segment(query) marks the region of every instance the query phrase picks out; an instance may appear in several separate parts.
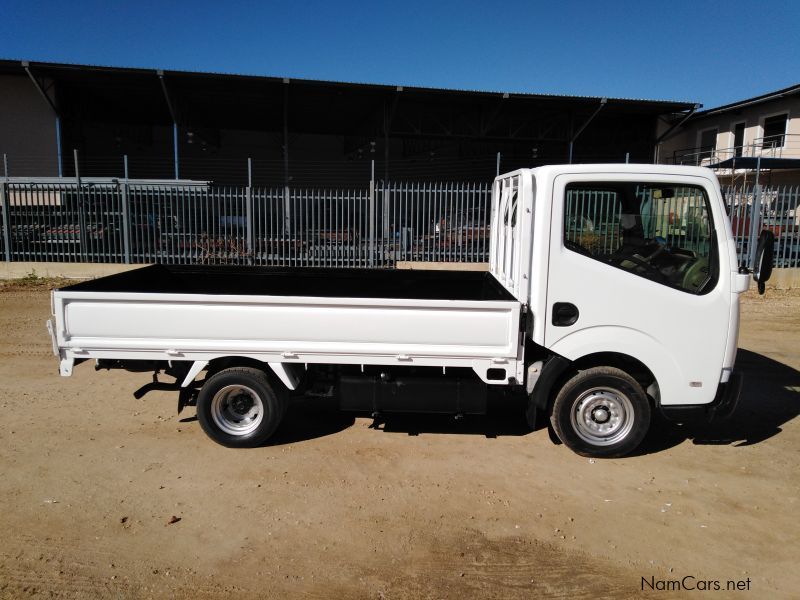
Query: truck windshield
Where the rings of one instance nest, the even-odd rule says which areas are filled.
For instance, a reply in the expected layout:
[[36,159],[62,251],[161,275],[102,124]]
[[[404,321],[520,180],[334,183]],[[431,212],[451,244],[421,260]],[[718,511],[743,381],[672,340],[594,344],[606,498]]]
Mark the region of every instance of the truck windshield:
[[583,182],[567,185],[565,201],[564,244],[566,248],[656,282],[692,293],[701,294],[711,290],[718,277],[718,264],[714,226],[706,191],[699,186],[652,184],[629,182]]

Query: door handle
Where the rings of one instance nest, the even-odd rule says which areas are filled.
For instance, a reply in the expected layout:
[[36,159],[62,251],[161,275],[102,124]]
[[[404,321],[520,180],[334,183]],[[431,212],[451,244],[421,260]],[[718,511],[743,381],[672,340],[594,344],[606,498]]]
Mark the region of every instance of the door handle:
[[566,302],[557,302],[553,304],[552,315],[552,325],[562,327],[570,326],[577,322],[579,315],[579,310],[574,304]]

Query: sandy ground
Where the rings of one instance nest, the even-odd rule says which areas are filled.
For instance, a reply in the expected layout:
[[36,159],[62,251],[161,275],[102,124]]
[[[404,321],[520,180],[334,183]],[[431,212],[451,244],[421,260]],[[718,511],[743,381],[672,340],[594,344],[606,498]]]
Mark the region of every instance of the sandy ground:
[[130,393],[149,379],[147,374],[93,371],[92,365],[80,365],[72,378],[59,378],[43,323],[49,314],[49,293],[40,283],[0,286],[0,545],[0,597],[172,597],[469,598],[529,598],[538,595],[573,598],[674,596],[668,592],[642,591],[642,578],[699,580],[742,581],[753,597],[797,597],[800,587],[797,559],[800,536],[798,452],[800,436],[800,293],[769,291],[767,297],[748,296],[744,307],[739,364],[750,372],[742,405],[729,423],[688,429],[657,422],[639,455],[619,460],[587,460],[553,443],[546,429],[528,433],[517,406],[500,406],[488,417],[458,421],[437,417],[392,418],[381,431],[370,428],[372,420],[342,415],[317,399],[295,403],[272,446],[247,451],[223,449],[205,438],[190,409],[177,416],[175,395],[158,391],[137,402]]

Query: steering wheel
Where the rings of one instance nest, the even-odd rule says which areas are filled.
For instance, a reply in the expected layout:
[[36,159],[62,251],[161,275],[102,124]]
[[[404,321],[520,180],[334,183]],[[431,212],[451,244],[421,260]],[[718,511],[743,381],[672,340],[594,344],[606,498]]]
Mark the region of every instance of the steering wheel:
[[659,245],[652,253],[647,256],[646,261],[650,261],[659,256],[667,249],[666,245]]
[[688,266],[683,275],[682,286],[687,289],[698,292],[703,289],[710,279],[709,264],[709,260],[704,257],[700,257]]
[[625,261],[629,261],[632,262],[638,266],[640,266],[658,276],[661,281],[666,282],[668,281],[667,277],[655,266],[637,255],[630,255],[626,256],[619,261],[620,264]]

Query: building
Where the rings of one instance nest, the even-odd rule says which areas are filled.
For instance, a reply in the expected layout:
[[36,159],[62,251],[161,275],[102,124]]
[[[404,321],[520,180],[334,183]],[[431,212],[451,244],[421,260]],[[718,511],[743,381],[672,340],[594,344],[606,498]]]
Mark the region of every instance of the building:
[[[662,143],[659,149],[659,162],[709,166],[724,164],[724,168],[716,168],[717,174],[723,183],[737,184],[754,182],[753,161],[742,160],[750,158],[771,159],[760,166],[762,185],[800,185],[800,168],[785,168],[792,166],[791,159],[800,159],[800,84],[790,87],[693,114]],[[784,165],[781,169],[770,168],[770,165]],[[740,159],[738,167],[733,159]]]
[[76,160],[80,176],[196,179],[226,184],[313,186],[365,185],[375,169],[375,179],[408,180],[489,180],[495,175],[499,156],[501,170],[559,162],[651,162],[664,125],[685,117],[695,104],[680,102],[456,90],[193,72],[0,60],[0,151],[6,155],[9,176],[76,176]]

